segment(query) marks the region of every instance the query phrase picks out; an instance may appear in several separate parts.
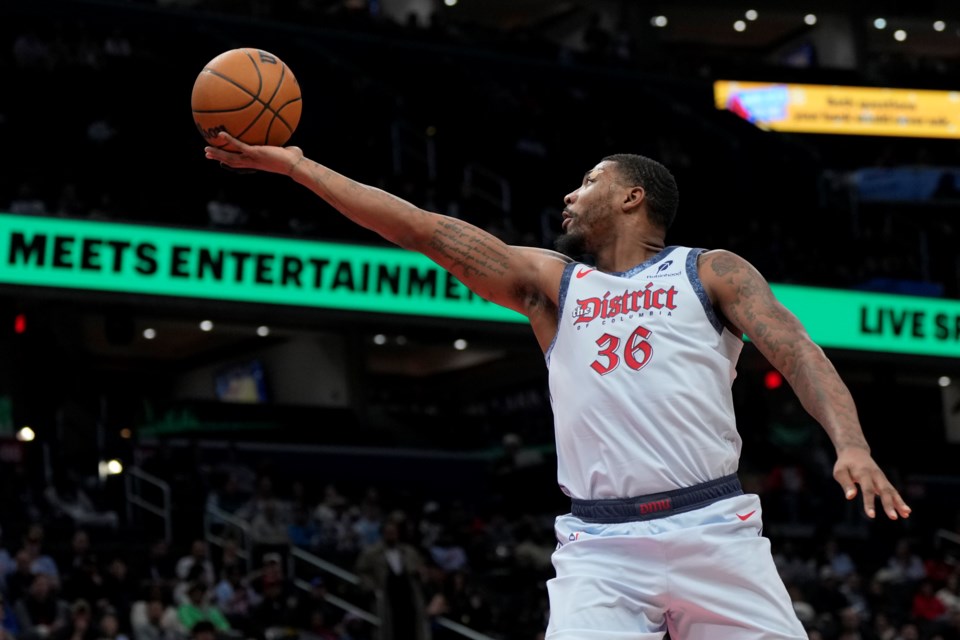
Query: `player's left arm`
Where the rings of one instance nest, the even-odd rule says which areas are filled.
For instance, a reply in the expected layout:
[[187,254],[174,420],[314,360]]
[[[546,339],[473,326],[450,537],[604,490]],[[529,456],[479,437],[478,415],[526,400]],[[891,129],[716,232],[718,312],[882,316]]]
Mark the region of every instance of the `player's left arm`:
[[870,449],[862,430],[852,396],[823,350],[814,343],[799,320],[776,299],[765,279],[748,261],[728,251],[716,250],[702,253],[699,260],[699,273],[705,288],[714,304],[732,324],[750,338],[770,363],[784,375],[804,407],[825,429],[838,453],[833,475],[843,488],[848,500],[856,496],[858,484],[863,495],[865,512],[871,518],[875,516],[875,499],[879,497],[888,518],[908,517],[910,509],[871,456]]

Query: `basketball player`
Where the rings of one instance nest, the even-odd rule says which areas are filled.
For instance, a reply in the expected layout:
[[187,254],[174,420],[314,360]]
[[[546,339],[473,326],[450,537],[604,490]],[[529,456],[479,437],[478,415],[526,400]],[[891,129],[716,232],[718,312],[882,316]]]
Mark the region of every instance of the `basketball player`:
[[[736,429],[731,390],[744,332],[787,379],[807,411],[824,427],[838,454],[833,474],[850,500],[861,490],[866,516],[874,518],[878,497],[887,518],[907,517],[911,511],[872,458],[851,395],[824,354],[793,315],[776,300],[764,278],[744,259],[727,251],[665,246],[665,235],[675,215],[679,193],[668,169],[644,156],[612,155],[585,173],[580,186],[565,197],[560,252],[512,246],[463,221],[425,211],[386,192],[356,182],[306,158],[298,147],[247,146],[221,133],[226,149],[206,148],[206,156],[234,168],[287,174],[352,220],[402,247],[426,254],[483,297],[526,315],[546,358],[555,419],[559,484],[572,501],[571,513],[557,518],[556,577],[548,583],[552,611],[546,637],[552,640],[654,639],[668,631],[675,640],[807,638],[773,563],[768,540],[761,536],[761,506],[756,495],[744,494],[736,477],[741,441]],[[595,265],[576,263],[563,254],[595,256]]]

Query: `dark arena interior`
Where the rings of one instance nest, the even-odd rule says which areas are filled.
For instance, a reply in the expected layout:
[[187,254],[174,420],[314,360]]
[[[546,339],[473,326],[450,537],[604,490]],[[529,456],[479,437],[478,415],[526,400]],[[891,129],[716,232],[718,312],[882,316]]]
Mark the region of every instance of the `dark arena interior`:
[[[408,640],[383,604],[397,590],[431,637],[440,640],[538,640],[547,632],[555,518],[571,505],[559,487],[552,410],[543,355],[522,317],[483,300],[429,260],[403,252],[280,175],[230,172],[204,158],[204,141],[191,118],[190,91],[203,65],[223,51],[250,46],[278,55],[296,74],[303,96],[303,115],[290,141],[319,163],[426,209],[467,221],[511,244],[551,248],[561,231],[564,199],[598,160],[613,153],[639,153],[664,163],[679,183],[681,205],[667,244],[729,249],[754,264],[826,352],[853,395],[873,456],[914,511],[909,519],[866,518],[859,498],[848,502],[833,477],[834,447],[780,374],[747,340],[732,391],[743,449],[738,474],[744,489],[763,499],[763,533],[808,637],[826,640],[958,640],[960,629],[960,4],[938,0],[864,2],[860,0],[630,2],[623,0],[11,0],[0,3],[0,134],[4,158],[0,179],[0,566],[3,640],[201,640],[211,637],[263,640]],[[401,587],[378,585],[371,555],[388,535],[398,537],[415,568]]]

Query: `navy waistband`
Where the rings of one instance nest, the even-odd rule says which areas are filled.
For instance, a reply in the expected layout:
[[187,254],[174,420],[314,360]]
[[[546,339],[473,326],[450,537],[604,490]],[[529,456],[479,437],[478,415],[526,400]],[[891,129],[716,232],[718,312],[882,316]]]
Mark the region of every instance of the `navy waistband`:
[[590,500],[572,499],[571,513],[582,520],[597,523],[610,523],[640,521],[660,518],[697,509],[725,498],[744,494],[737,475],[733,474],[700,484],[665,492],[629,498]]

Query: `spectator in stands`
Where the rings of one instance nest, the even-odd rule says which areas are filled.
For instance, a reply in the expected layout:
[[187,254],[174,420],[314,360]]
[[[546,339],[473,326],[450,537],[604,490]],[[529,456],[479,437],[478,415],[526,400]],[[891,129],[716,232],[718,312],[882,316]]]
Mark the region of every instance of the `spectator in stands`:
[[65,626],[70,618],[70,608],[65,602],[56,597],[50,577],[46,574],[38,573],[34,577],[25,597],[18,602],[15,607],[19,625],[23,631],[22,636],[25,640],[45,637]]
[[326,585],[322,577],[317,576],[311,580],[311,590],[304,596],[299,598],[294,613],[294,623],[299,629],[315,630],[319,623],[314,617],[317,612],[322,613],[322,627],[335,628],[343,618],[343,611],[330,603],[327,598],[328,592]]
[[165,538],[158,538],[153,541],[148,550],[144,563],[138,574],[142,580],[149,584],[160,584],[172,587],[176,581],[176,567],[177,563],[171,555],[169,543]]
[[937,596],[946,608],[949,614],[960,613],[960,567],[958,567],[946,579],[945,583],[942,588],[937,591]]
[[216,472],[226,478],[232,478],[236,485],[239,493],[243,494],[249,497],[254,491],[257,484],[257,474],[251,467],[240,458],[237,448],[235,443],[229,442],[227,446],[224,460],[216,466]]
[[868,595],[864,589],[862,577],[857,573],[850,573],[843,582],[840,588],[840,592],[844,595],[850,606],[854,608],[863,618],[869,618],[871,611]]
[[285,550],[289,543],[288,530],[289,524],[283,515],[277,501],[273,499],[261,501],[260,507],[250,523],[250,535],[257,548],[262,552],[267,549],[273,549]]
[[219,631],[215,625],[208,621],[198,621],[190,630],[190,640],[217,640],[217,632]]
[[98,626],[97,640],[131,640],[128,636],[121,632],[119,620],[115,611],[108,609],[100,618]]
[[382,526],[381,541],[366,548],[357,560],[356,571],[360,575],[362,585],[374,598],[377,614],[380,618],[379,640],[424,640],[431,636],[425,609],[424,596],[421,585],[421,575],[423,571],[423,560],[415,548],[399,539],[399,528],[396,522],[388,520]]
[[380,540],[381,530],[383,523],[383,518],[379,492],[375,487],[368,488],[360,506],[359,517],[353,522],[352,527],[362,548],[374,544]]
[[15,640],[19,635],[21,630],[15,614],[12,609],[8,604],[4,596],[0,593],[0,640]]
[[162,598],[159,590],[154,590],[147,599],[138,601],[132,605],[130,618],[133,635],[133,640],[178,640],[180,627],[177,610],[173,607],[166,604]]
[[66,554],[62,556],[57,565],[64,575],[65,580],[74,572],[81,569],[91,552],[91,543],[89,534],[85,529],[79,528],[74,531],[71,539],[69,548]]
[[256,630],[263,632],[271,628],[292,626],[296,604],[296,598],[293,590],[293,586],[284,574],[281,554],[274,552],[264,554],[262,567],[256,579],[257,592],[261,599],[251,612],[251,626]]
[[130,629],[127,625],[134,596],[137,592],[137,587],[129,573],[127,564],[120,556],[114,556],[107,566],[103,579],[103,586],[104,596],[116,613],[123,629]]
[[887,564],[887,579],[894,584],[915,583],[923,579],[927,575],[921,558],[913,551],[911,543],[908,539],[902,539],[897,542],[894,553],[890,558]]
[[2,541],[3,531],[2,527],[0,527],[0,592],[6,592],[5,579],[8,574],[14,571],[16,567],[16,563],[13,557]]
[[806,629],[811,629],[815,622],[817,616],[817,612],[811,603],[807,599],[803,589],[797,585],[788,583],[786,586],[794,610],[798,618]]
[[920,582],[918,590],[913,597],[911,611],[911,617],[915,620],[922,623],[929,623],[946,619],[947,609],[944,603],[937,597],[933,581],[925,579]]
[[177,611],[179,620],[183,631],[191,630],[198,622],[205,621],[210,622],[219,632],[225,632],[231,629],[230,624],[221,611],[213,604],[208,601],[208,588],[202,580],[198,580],[189,587],[187,594],[187,601],[179,605]]
[[870,636],[870,631],[868,623],[854,607],[845,607],[838,612],[837,618],[839,622],[839,637],[854,640],[858,640]]
[[106,595],[103,584],[103,579],[97,559],[91,552],[78,559],[79,566],[65,577],[62,593],[64,597],[69,603],[82,599],[88,602],[94,607],[99,607],[105,599]]
[[468,574],[464,571],[457,571],[450,574],[444,594],[447,606],[447,617],[478,631],[485,632],[489,630],[492,622],[492,613],[489,604],[483,594],[470,583]]
[[432,559],[444,572],[451,573],[469,569],[469,560],[463,546],[456,542],[452,534],[444,528],[435,543],[429,547],[429,552]]
[[251,614],[251,610],[259,603],[260,598],[257,594],[249,585],[239,566],[234,565],[225,569],[222,578],[214,590],[214,602],[234,628],[243,628]]
[[247,563],[245,559],[241,557],[239,545],[235,538],[228,537],[223,540],[219,565],[219,574],[222,576],[231,569],[235,568],[242,574],[247,573]]
[[824,544],[822,555],[820,562],[821,566],[829,566],[832,570],[835,577],[839,580],[843,581],[850,575],[856,571],[856,567],[850,555],[841,549],[838,541],[834,538],[830,538]]
[[222,486],[217,490],[210,493],[208,500],[208,505],[221,509],[231,514],[236,514],[250,501],[250,494],[241,490],[240,484],[236,476],[232,473],[224,477]]
[[24,537],[24,547],[30,558],[31,571],[35,574],[43,574],[49,577],[53,589],[60,588],[60,573],[57,565],[53,558],[45,553],[43,549],[45,533],[43,525],[39,523],[33,523],[29,527]]
[[790,540],[786,540],[775,546],[773,558],[779,573],[784,582],[806,585],[813,581],[816,576],[816,564],[813,558],[805,557],[800,551],[795,543]]
[[32,185],[28,183],[24,183],[19,186],[16,197],[10,201],[9,208],[10,213],[21,215],[28,215],[43,216],[48,213],[47,205],[43,199],[36,194]]
[[22,549],[14,556],[15,567],[13,571],[6,576],[6,594],[11,604],[15,604],[27,594],[30,585],[35,577],[31,567],[31,558],[29,553],[26,549]]
[[50,640],[96,640],[97,636],[90,604],[85,600],[76,600],[69,608],[69,618],[66,623],[50,634]]
[[892,624],[888,615],[883,612],[879,612],[873,616],[872,635],[877,640],[895,640],[897,633],[896,627]]
[[241,228],[247,224],[248,216],[244,209],[234,202],[228,200],[226,193],[223,189],[220,189],[215,196],[208,201],[206,207],[208,217],[209,225],[216,229],[232,229]]
[[196,539],[192,542],[190,553],[180,558],[176,564],[175,575],[181,581],[187,580],[193,567],[199,567],[200,571],[199,575],[208,587],[212,587],[216,582],[216,574],[213,564],[209,558],[209,553],[208,546],[205,540],[201,539]]
[[319,529],[314,521],[311,519],[309,510],[305,505],[299,504],[294,506],[292,520],[288,526],[288,539],[290,544],[297,547],[309,550],[313,550],[316,548],[319,536]]
[[819,614],[828,614],[835,619],[838,619],[840,611],[849,607],[849,602],[840,589],[840,584],[831,567],[823,566],[820,571],[819,580],[815,584],[811,593],[811,603]]

